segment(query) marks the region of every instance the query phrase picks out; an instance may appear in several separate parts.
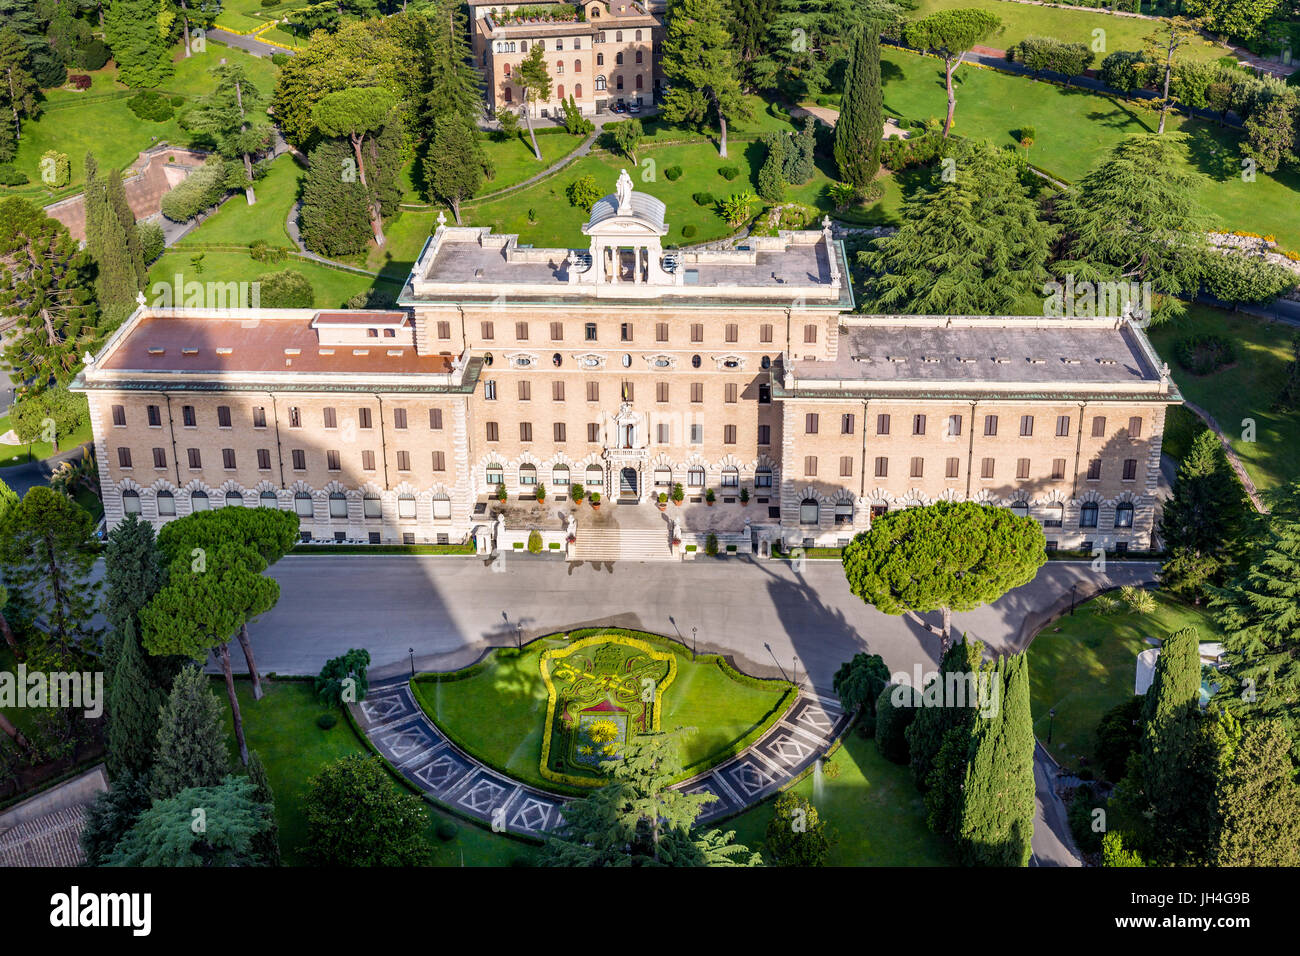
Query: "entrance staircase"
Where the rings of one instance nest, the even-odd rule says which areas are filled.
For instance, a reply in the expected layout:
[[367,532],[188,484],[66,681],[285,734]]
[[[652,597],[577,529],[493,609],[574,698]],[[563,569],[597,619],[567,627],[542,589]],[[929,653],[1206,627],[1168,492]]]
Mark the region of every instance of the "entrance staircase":
[[574,561],[606,562],[619,560],[630,561],[667,561],[673,559],[666,529],[639,529],[593,528],[588,527],[579,531],[574,548]]

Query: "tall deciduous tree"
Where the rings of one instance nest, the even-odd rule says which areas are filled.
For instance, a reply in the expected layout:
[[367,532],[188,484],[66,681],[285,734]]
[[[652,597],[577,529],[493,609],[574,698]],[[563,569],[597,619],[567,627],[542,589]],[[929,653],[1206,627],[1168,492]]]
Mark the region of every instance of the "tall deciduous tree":
[[250,752],[250,759],[248,767],[248,777],[253,786],[253,798],[270,810],[268,826],[253,840],[252,849],[258,861],[266,866],[279,866],[281,861],[278,824],[274,812],[274,797],[268,774],[258,752],[254,750]]
[[1003,22],[996,15],[975,8],[958,8],[939,11],[907,24],[904,33],[907,43],[915,47],[934,51],[944,60],[947,97],[947,112],[943,130],[944,138],[948,136],[953,124],[956,101],[953,77],[965,54],[975,46],[1000,31]]
[[[367,177],[367,156],[375,157],[375,137],[386,124],[392,121],[397,99],[384,88],[361,88],[357,87],[331,93],[317,103],[312,112],[313,121],[323,135],[347,139],[352,147],[357,176],[363,186],[369,188]],[[371,224],[376,244],[383,247],[385,241],[380,200],[371,194]]]
[[1296,152],[1297,123],[1300,119],[1300,96],[1292,87],[1265,93],[1246,119],[1245,128],[1246,136],[1241,148],[1245,155],[1255,160],[1263,171],[1273,173],[1281,166],[1293,164],[1299,161]]
[[433,141],[425,160],[425,180],[432,194],[450,205],[457,225],[461,223],[460,208],[463,201],[473,196],[484,181],[485,157],[476,131],[462,116],[452,113],[440,117],[435,121]]
[[862,190],[870,184],[879,170],[884,121],[880,61],[879,35],[875,24],[855,30],[850,54],[839,116],[835,126],[834,155],[841,179]]
[[919,190],[904,202],[901,226],[893,235],[876,240],[873,249],[859,254],[859,262],[870,271],[864,295],[864,310],[926,314],[1021,314],[1030,300],[1040,300],[1053,229],[1039,218],[1038,207],[1020,177],[1021,163],[1013,154],[984,144],[962,149],[951,168],[953,175],[944,177],[931,191]]
[[119,80],[131,87],[155,87],[173,74],[172,51],[178,26],[175,12],[170,3],[159,0],[110,0],[104,19],[105,39],[118,66]]
[[421,799],[396,786],[376,757],[352,754],[324,766],[310,781],[305,803],[308,834],[304,854],[316,866],[421,866],[429,863],[429,848],[423,836],[428,821]]
[[[940,638],[940,654],[945,654],[951,641],[951,612],[966,611],[998,599],[1009,590],[1030,582],[1046,559],[1044,534],[1037,521],[1012,514],[1008,509],[969,502],[939,502],[933,505],[891,512],[873,519],[871,529],[857,535],[844,550],[842,561],[852,593],[886,614],[904,615]],[[943,624],[937,628],[920,617],[921,612],[941,611]]]
[[811,867],[824,865],[834,841],[834,834],[811,801],[790,789],[779,794],[773,805],[773,815],[766,828],[764,844],[767,865],[787,867]]
[[539,161],[543,158],[538,146],[532,120],[533,107],[537,102],[548,100],[551,94],[551,80],[541,44],[534,43],[515,71],[515,81],[521,86],[524,103],[523,111],[535,157]]
[[219,783],[229,771],[227,741],[222,724],[220,704],[211,692],[208,679],[196,665],[181,670],[160,713],[150,790],[155,799],[168,799],[191,787],[213,786]]
[[253,158],[267,147],[269,136],[262,94],[249,79],[241,62],[217,65],[210,72],[215,81],[210,92],[199,99],[185,117],[187,128],[213,136],[221,155],[242,165],[243,177],[240,185],[244,189],[248,206],[255,203]]
[[[258,840],[273,824],[271,808],[256,799],[255,785],[246,778],[227,777],[216,786],[190,788],[166,799],[158,800],[140,816],[109,859],[108,866],[145,867],[225,867],[259,865]],[[195,807],[203,810],[203,827],[195,827]]]
[[702,125],[714,119],[719,124],[719,156],[727,157],[727,124],[729,119],[745,119],[750,112],[743,98],[733,45],[727,31],[725,10],[722,0],[674,0],[667,11],[668,25],[663,47],[662,71],[670,86],[663,97],[662,114],[671,122],[687,122]]
[[1300,865],[1300,789],[1295,780],[1295,768],[1290,755],[1292,741],[1278,720],[1264,720],[1248,726],[1237,749],[1219,781],[1217,796],[1220,825],[1213,844],[1211,862],[1214,866],[1248,866],[1293,867]]
[[10,377],[17,385],[30,383],[39,390],[52,382],[66,382],[78,371],[82,354],[95,337],[95,314],[88,256],[79,250],[64,226],[24,199],[13,197],[0,200],[0,311],[18,318],[4,351],[5,362],[11,367]]
[[1168,111],[1174,101],[1170,96],[1175,54],[1190,43],[1200,40],[1201,20],[1180,16],[1160,18],[1154,30],[1144,38],[1146,53],[1153,61],[1163,61],[1163,83],[1161,99],[1159,100],[1160,116],[1157,135],[1164,133]]

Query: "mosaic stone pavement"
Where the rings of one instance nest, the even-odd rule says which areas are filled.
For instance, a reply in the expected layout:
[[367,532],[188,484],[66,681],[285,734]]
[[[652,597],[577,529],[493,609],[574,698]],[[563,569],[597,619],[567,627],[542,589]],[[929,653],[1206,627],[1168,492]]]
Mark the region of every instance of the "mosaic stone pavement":
[[[372,686],[364,702],[349,705],[355,720],[382,756],[404,776],[439,803],[517,836],[540,838],[561,821],[563,805],[569,798],[530,787],[487,767],[452,744],[420,709],[405,678]],[[803,692],[787,713],[746,751],[675,787],[690,793],[710,792],[718,799],[704,807],[697,822],[702,824],[728,817],[764,799],[790,782],[830,747],[847,726],[848,720],[836,701]]]

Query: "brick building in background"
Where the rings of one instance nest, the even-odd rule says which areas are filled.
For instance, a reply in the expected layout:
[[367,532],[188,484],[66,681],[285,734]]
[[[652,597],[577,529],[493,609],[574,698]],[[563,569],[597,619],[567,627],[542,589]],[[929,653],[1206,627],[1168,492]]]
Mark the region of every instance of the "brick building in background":
[[[108,342],[74,385],[88,394],[108,525],[132,510],[157,523],[197,508],[262,505],[297,510],[310,537],[393,543],[458,542],[490,520],[491,498],[502,483],[513,502],[544,484],[561,506],[572,483],[653,514],[655,496],[683,484],[688,505],[673,513],[686,527],[721,527],[729,514],[751,542],[841,544],[883,510],[949,500],[975,500],[1012,508],[1042,521],[1050,546],[1145,549],[1152,541],[1164,411],[1182,398],[1142,331],[1126,319],[856,315],[843,246],[826,229],[752,238],[735,251],[664,251],[664,204],[634,189],[625,173],[616,191],[592,207],[585,249],[532,248],[485,228],[437,226],[392,312],[140,309]],[[718,496],[718,508],[695,507],[709,488]],[[742,488],[757,507],[741,508]]]

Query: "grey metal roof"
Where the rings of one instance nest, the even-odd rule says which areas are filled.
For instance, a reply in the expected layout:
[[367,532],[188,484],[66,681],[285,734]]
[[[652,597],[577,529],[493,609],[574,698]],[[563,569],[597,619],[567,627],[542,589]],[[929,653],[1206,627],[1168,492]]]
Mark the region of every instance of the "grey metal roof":
[[[650,223],[657,229],[665,229],[664,218],[666,207],[664,203],[651,195],[633,190],[631,194],[632,215]],[[618,203],[616,194],[611,193],[598,201],[593,205],[587,227],[589,229],[603,221],[618,216]]]

